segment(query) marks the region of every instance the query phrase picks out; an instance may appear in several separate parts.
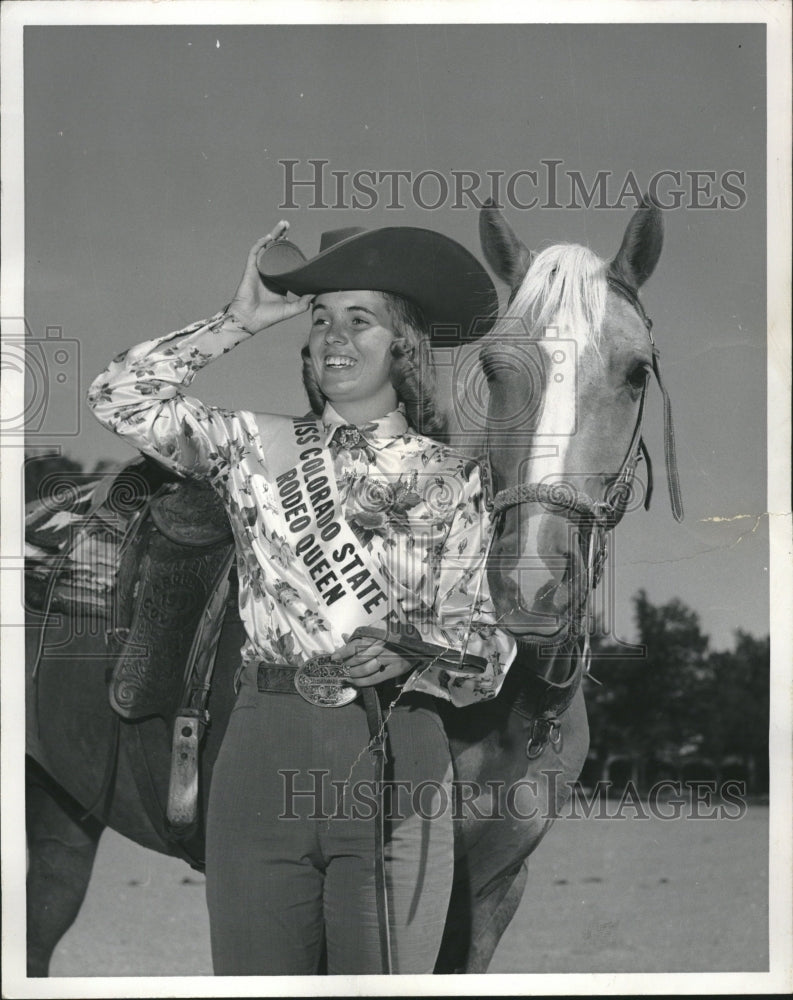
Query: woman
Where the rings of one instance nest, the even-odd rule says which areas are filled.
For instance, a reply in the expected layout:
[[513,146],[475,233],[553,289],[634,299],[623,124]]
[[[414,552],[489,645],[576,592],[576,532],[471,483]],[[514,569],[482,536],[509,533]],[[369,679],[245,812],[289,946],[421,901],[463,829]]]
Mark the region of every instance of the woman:
[[[318,255],[308,262],[284,237],[286,222],[252,247],[238,291],[224,312],[184,330],[138,345],[116,358],[91,386],[88,401],[100,421],[178,473],[208,480],[225,502],[236,540],[240,610],[247,634],[237,678],[238,696],[213,774],[207,822],[207,892],[215,974],[408,973],[431,972],[439,949],[452,880],[451,756],[433,701],[442,697],[461,707],[496,695],[515,653],[514,641],[495,627],[483,572],[491,533],[476,464],[438,443],[444,422],[435,409],[430,329],[486,330],[498,303],[485,269],[462,247],[440,234],[409,228],[326,232]],[[181,391],[204,364],[287,318],[311,309],[311,330],[303,354],[303,374],[314,417],[293,418],[206,406]],[[381,796],[384,766],[388,798]]]

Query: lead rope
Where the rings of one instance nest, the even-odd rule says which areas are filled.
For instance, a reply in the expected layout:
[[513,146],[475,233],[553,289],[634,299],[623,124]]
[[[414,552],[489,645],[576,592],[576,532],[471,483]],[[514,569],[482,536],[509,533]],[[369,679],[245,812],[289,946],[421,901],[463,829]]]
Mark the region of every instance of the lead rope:
[[[377,814],[375,824],[375,885],[382,968],[385,974],[393,975],[393,966],[385,859],[385,821],[383,803],[383,785],[386,760],[386,743],[385,722],[376,687],[363,687],[363,698],[370,738],[369,747],[375,758],[375,795]],[[460,666],[463,666],[473,629],[475,608],[480,595],[495,532],[495,521],[491,521],[490,531],[466,628],[460,655]],[[390,705],[388,715],[393,710]]]
[[375,802],[376,806],[375,829],[375,888],[382,968],[385,975],[393,974],[390,925],[385,859],[385,821],[383,803],[383,787],[386,757],[386,734],[379,697],[376,686],[367,686],[362,689],[363,699],[370,739],[369,747],[371,752],[375,757]]
[[[375,823],[375,885],[381,958],[384,974],[393,975],[393,965],[385,858],[385,820],[383,802],[383,787],[386,758],[386,721],[398,699],[388,707],[388,715],[384,718],[376,686],[362,688],[363,698],[370,738],[369,745],[370,752],[375,756],[375,796],[377,813]],[[495,533],[495,520],[490,524],[490,531],[466,628],[460,656],[460,666],[463,666],[473,629],[475,608],[479,598]]]

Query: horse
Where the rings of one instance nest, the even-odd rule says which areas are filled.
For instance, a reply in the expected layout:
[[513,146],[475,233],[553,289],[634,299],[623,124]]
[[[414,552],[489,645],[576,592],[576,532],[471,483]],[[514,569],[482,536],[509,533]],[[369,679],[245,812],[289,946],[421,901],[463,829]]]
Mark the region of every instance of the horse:
[[[455,881],[436,972],[484,972],[525,891],[528,858],[553,824],[584,764],[589,740],[581,678],[587,671],[588,602],[602,569],[607,536],[630,505],[636,465],[646,452],[640,433],[650,372],[659,376],[657,352],[637,291],[655,268],[663,244],[660,210],[645,200],[634,212],[616,257],[606,263],[585,247],[557,246],[532,255],[493,203],[480,213],[480,237],[485,259],[510,291],[506,311],[478,344],[457,348],[451,378],[452,403],[451,444],[486,450],[490,475],[488,497],[497,525],[486,570],[500,625],[519,638],[519,651],[497,699],[461,710],[440,704],[465,809],[455,814]],[[207,705],[210,720],[200,751],[199,824],[177,839],[164,818],[171,762],[171,730],[159,714],[133,721],[120,718],[109,704],[107,682],[113,663],[102,624],[71,608],[58,615],[29,611],[27,642],[27,692],[28,976],[46,976],[54,948],[75,918],[84,898],[101,832],[108,826],[142,845],[202,867],[203,817],[213,766],[234,699],[233,679],[244,634],[232,594],[224,608]],[[669,416],[667,462],[674,513],[681,516]],[[148,469],[138,493],[144,504],[168,476]],[[163,600],[179,598],[177,586]]]

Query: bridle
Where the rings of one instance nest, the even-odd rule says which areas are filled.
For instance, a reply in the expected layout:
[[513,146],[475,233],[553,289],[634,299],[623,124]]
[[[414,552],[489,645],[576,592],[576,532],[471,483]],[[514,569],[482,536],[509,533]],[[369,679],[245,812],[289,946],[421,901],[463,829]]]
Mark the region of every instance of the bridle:
[[[580,633],[584,623],[589,596],[599,582],[607,554],[607,534],[621,520],[632,492],[632,485],[638,463],[644,458],[648,471],[645,507],[649,508],[652,491],[652,467],[648,450],[642,437],[642,430],[649,375],[643,387],[632,437],[620,469],[605,498],[599,501],[568,483],[521,483],[494,492],[492,485],[492,473],[487,462],[483,471],[485,479],[485,502],[496,523],[506,511],[525,503],[538,503],[549,509],[565,512],[577,519],[587,540],[586,595],[582,603],[583,611],[574,623],[574,629]],[[609,273],[606,278],[609,287],[634,307],[646,329],[652,349],[652,369],[663,398],[665,459],[670,502],[673,515],[678,522],[682,521],[684,514],[677,466],[675,440],[670,398],[660,375],[660,353],[653,336],[653,325],[637,295],[636,290],[614,273]],[[588,660],[588,629],[584,637],[584,656]]]
[[[638,463],[643,457],[648,465],[648,484],[645,504],[648,508],[652,490],[652,475],[649,454],[642,437],[642,428],[647,390],[647,381],[643,387],[633,435],[619,472],[610,490],[610,498],[599,501],[565,483],[524,483],[505,488],[495,493],[488,505],[494,515],[498,515],[522,503],[532,502],[567,511],[589,521],[612,528],[618,522],[625,510],[625,498],[629,493]],[[660,354],[652,333],[653,325],[635,291],[619,277],[609,274],[607,278],[608,285],[634,307],[645,325],[652,348],[652,368],[663,397],[665,452],[668,486],[673,515],[677,521],[682,521],[684,515],[677,467],[675,441],[670,399],[660,375]]]

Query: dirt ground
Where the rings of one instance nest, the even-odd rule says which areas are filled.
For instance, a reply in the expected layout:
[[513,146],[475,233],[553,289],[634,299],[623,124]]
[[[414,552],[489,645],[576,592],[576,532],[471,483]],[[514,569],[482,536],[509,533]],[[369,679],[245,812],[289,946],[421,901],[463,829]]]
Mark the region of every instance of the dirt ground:
[[[768,968],[768,809],[753,805],[742,819],[559,819],[532,859],[527,893],[496,954],[490,972],[685,972],[758,971]],[[51,970],[53,976],[209,975],[211,968],[203,878],[183,864],[138,847],[110,832],[103,837],[89,894],[78,919],[56,951]]]

